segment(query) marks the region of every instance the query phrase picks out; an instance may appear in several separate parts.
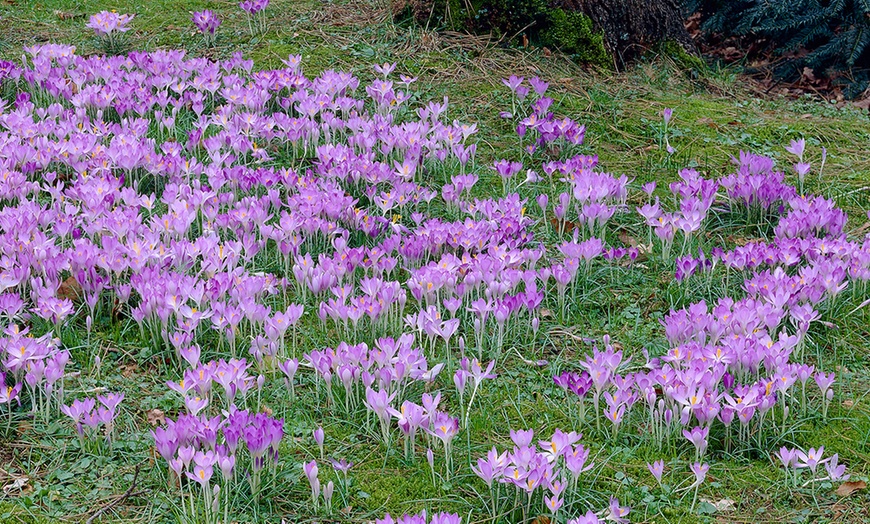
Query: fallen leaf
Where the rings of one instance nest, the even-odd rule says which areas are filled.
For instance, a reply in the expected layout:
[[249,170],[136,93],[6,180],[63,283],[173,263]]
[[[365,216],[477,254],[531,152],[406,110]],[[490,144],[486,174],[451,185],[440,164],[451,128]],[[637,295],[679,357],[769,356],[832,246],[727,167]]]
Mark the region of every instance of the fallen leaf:
[[82,288],[74,276],[70,276],[57,288],[57,298],[66,299],[73,301],[79,300],[82,296]]
[[849,399],[842,401],[842,406],[848,409],[851,409],[854,405],[854,401],[850,399]]
[[713,503],[713,506],[719,511],[725,512],[732,511],[735,507],[735,502],[730,499],[723,499]]
[[866,482],[862,480],[858,481],[851,481],[843,482],[837,489],[835,493],[841,497],[846,497],[850,495],[856,491],[866,489]]
[[22,476],[17,478],[12,482],[3,487],[4,494],[9,494],[15,492],[22,494],[31,490],[28,484],[29,480],[28,476]]
[[701,498],[700,501],[709,505],[708,509],[710,513],[717,512],[724,512],[733,511],[735,508],[735,501],[730,499],[724,499],[717,501],[705,498]]
[[156,408],[146,412],[146,418],[149,424],[153,426],[164,424],[166,422],[165,417],[165,413],[161,410]]
[[619,240],[624,244],[633,247],[638,247],[639,241],[634,237],[624,231],[620,231],[618,235]]

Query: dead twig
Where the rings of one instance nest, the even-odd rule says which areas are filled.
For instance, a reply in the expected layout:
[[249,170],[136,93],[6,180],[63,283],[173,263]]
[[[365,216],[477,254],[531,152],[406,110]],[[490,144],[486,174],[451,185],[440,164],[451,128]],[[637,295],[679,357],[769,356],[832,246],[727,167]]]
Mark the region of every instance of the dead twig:
[[92,524],[94,520],[111,508],[116,506],[131,496],[136,485],[141,465],[137,465],[135,469],[134,476],[130,486],[125,493],[120,496],[113,501],[106,505],[101,507],[97,512],[87,519],[86,524]]

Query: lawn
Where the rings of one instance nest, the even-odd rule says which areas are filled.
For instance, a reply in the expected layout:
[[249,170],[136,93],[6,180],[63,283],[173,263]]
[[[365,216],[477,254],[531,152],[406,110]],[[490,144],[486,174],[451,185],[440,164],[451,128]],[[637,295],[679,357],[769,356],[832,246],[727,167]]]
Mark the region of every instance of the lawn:
[[[365,1],[274,0],[251,18],[234,2],[162,0],[132,2],[7,0],[0,5],[0,323],[0,379],[0,522],[365,522],[427,511],[427,522],[680,522],[870,522],[870,415],[868,370],[870,250],[870,119],[866,112],[809,95],[799,100],[767,97],[733,70],[653,53],[626,72],[590,71],[549,50],[513,47],[490,39],[423,29]],[[134,14],[129,30],[108,39],[85,27],[91,15],[104,10]],[[221,20],[212,44],[196,31],[190,15],[208,8]]]

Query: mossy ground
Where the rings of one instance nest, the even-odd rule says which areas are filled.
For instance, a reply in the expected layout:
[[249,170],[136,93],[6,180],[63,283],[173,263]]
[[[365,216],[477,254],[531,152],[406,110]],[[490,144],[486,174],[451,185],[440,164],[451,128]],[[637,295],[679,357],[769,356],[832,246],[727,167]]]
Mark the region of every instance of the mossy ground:
[[[689,75],[667,56],[641,63],[624,74],[590,73],[557,53],[547,57],[541,49],[500,49],[474,38],[444,35],[392,22],[386,11],[361,1],[272,0],[267,34],[250,36],[243,14],[234,2],[175,0],[103,1],[19,0],[0,4],[0,58],[19,59],[22,46],[49,41],[75,44],[81,54],[100,53],[99,43],[84,26],[88,15],[105,8],[137,14],[125,43],[129,49],[185,48],[192,54],[222,59],[239,50],[259,68],[277,67],[288,54],[301,54],[308,76],[333,67],[370,78],[372,64],[398,62],[398,70],[418,76],[421,99],[450,98],[449,118],[479,123],[479,166],[495,158],[520,158],[512,126],[496,116],[511,104],[500,78],[510,75],[539,75],[550,81],[555,110],[587,125],[585,151],[597,154],[603,169],[645,181],[671,182],[680,168],[693,166],[713,176],[728,174],[730,157],[745,149],[787,161],[782,146],[801,135],[809,140],[812,162],[818,163],[821,146],[829,152],[823,180],[811,180],[810,190],[832,197],[852,214],[852,229],[866,222],[870,176],[870,121],[867,114],[817,101],[757,98],[733,71],[708,69]],[[152,449],[146,412],[157,408],[173,414],[178,407],[174,396],[166,393],[165,380],[178,378],[137,338],[135,326],[122,333],[108,328],[96,334],[89,347],[73,333],[64,343],[78,347],[73,356],[81,367],[92,352],[101,352],[106,363],[101,377],[81,379],[80,391],[99,385],[127,392],[125,439],[117,442],[116,453],[123,461],[82,455],[65,421],[58,420],[44,427],[22,423],[23,441],[1,444],[11,450],[0,475],[28,475],[30,489],[24,496],[0,498],[0,522],[80,521],[129,487],[137,463],[143,468],[137,490],[103,521],[171,522],[175,500],[165,495],[163,469]],[[663,344],[658,319],[685,299],[655,270],[594,277],[577,308],[563,321],[551,320],[534,343],[517,334],[510,340],[524,352],[534,349],[553,364],[540,370],[510,356],[498,378],[481,394],[471,429],[472,448],[457,443],[457,464],[484,453],[493,442],[504,449],[510,427],[552,429],[567,424],[563,397],[550,381],[553,370],[570,366],[588,348],[566,333],[598,338],[607,332],[631,353]],[[643,464],[663,455],[636,435],[626,434],[614,444],[590,428],[576,428],[584,433],[602,469],[586,495],[599,508],[612,493],[633,506],[632,521],[667,522],[868,522],[870,503],[866,490],[841,501],[827,492],[816,505],[804,492],[790,492],[781,486],[781,472],[757,452],[728,455],[718,452],[701,496],[713,500],[730,499],[736,502],[732,512],[706,516],[688,514],[688,504],[677,495],[663,500]],[[327,427],[327,447],[357,463],[346,504],[350,509],[333,517],[335,521],[362,521],[387,511],[450,510],[471,516],[484,505],[483,486],[464,466],[455,478],[432,483],[424,460],[406,462],[397,450],[387,454],[362,427],[345,422],[341,414],[302,402],[288,408],[275,393],[266,400],[288,419],[284,456],[299,460],[312,458],[311,431],[318,423]],[[819,330],[810,352],[839,374],[836,400],[828,423],[814,417],[784,436],[782,441],[804,446],[821,445],[839,454],[857,480],[870,474],[870,415],[867,348],[869,319],[866,309],[838,320],[837,330]],[[266,502],[256,509],[240,501],[239,513],[252,520],[311,522],[304,510],[307,487],[298,469],[287,468],[267,490]],[[205,48],[189,22],[189,11],[212,8],[224,19],[215,48]],[[661,109],[675,108],[670,137],[678,152],[669,156],[658,143]],[[313,347],[336,339],[313,323],[303,327],[301,335]],[[673,484],[689,476],[686,461],[668,458]],[[495,177],[482,170],[483,192],[496,186]],[[685,455],[682,449],[663,452],[673,457]]]

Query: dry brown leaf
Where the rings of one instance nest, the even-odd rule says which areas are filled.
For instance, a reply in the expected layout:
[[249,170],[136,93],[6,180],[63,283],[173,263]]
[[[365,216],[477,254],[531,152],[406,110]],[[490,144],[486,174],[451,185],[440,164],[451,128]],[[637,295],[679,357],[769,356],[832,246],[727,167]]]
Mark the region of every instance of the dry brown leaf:
[[854,405],[854,401],[850,399],[849,399],[842,401],[842,406],[848,409],[851,409]]
[[138,365],[134,364],[128,364],[120,366],[121,373],[125,378],[129,378],[135,374],[139,369]]
[[620,231],[618,235],[619,240],[624,244],[633,247],[639,247],[639,241],[634,237],[629,234],[625,231]]
[[866,482],[862,480],[858,481],[850,481],[844,482],[836,489],[836,494],[841,497],[846,497],[850,495],[856,491],[866,489]]
[[85,16],[83,13],[73,13],[59,10],[55,10],[54,13],[60,20],[71,20],[77,18]]
[[29,478],[26,476],[21,476],[16,478],[10,483],[3,487],[3,493],[6,495],[25,495],[32,491],[33,488],[29,485]]
[[57,297],[61,299],[68,299],[72,301],[78,301],[82,296],[82,288],[74,276],[70,276],[60,285],[57,291]]
[[732,511],[735,507],[735,501],[728,499],[723,499],[713,503],[713,506],[719,511],[723,512]]
[[161,410],[156,408],[146,412],[146,417],[147,421],[150,425],[155,426],[165,424],[165,413]]

